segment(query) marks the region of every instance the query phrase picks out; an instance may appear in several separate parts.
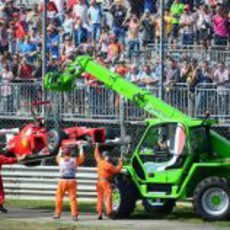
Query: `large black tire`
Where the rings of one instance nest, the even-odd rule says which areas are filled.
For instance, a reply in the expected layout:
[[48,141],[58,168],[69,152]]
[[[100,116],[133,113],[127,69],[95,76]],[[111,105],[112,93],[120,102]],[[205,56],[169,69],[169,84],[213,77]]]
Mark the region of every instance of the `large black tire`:
[[59,128],[51,130],[47,133],[47,147],[50,154],[51,155],[57,155],[60,147],[61,145],[62,140],[67,138],[67,134],[64,131]]
[[154,215],[168,215],[172,212],[175,205],[175,200],[164,200],[162,205],[158,205],[154,204],[154,202],[150,199],[144,199],[142,203],[146,211]]
[[194,208],[197,215],[202,218],[202,219],[211,221],[222,220],[230,217],[230,188],[228,183],[226,179],[217,177],[210,177],[201,181],[197,186],[194,192],[193,201]]
[[113,216],[116,218],[126,218],[130,216],[133,212],[136,206],[136,202],[138,198],[138,194],[137,190],[135,186],[126,176],[120,174],[115,177],[113,184],[112,182],[113,200]]

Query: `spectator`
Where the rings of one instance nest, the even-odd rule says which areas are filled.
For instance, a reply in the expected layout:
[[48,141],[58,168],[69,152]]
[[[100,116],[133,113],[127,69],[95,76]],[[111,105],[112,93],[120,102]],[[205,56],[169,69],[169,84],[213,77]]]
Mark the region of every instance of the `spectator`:
[[126,78],[131,82],[135,83],[136,85],[139,81],[138,76],[139,71],[137,65],[134,64],[130,66],[127,72]]
[[144,11],[146,11],[146,10],[150,12],[152,14],[153,14],[157,13],[156,4],[157,1],[155,0],[144,0]]
[[29,112],[29,108],[28,106],[36,97],[36,90],[34,86],[35,85],[30,84],[33,82],[34,78],[34,66],[33,66],[30,61],[29,63],[26,57],[23,57],[21,61],[18,68],[18,78],[25,84],[20,85],[21,96],[20,99],[20,109],[19,114],[23,113],[27,113]]
[[105,58],[103,59],[107,59],[108,49],[110,42],[109,29],[107,27],[103,27],[102,30],[102,31],[99,42],[100,46],[99,48],[100,52],[100,54]]
[[128,1],[130,4],[130,13],[136,15],[134,16],[139,17],[143,14],[144,10],[144,1],[142,0],[128,0]]
[[200,89],[205,89],[209,86],[207,85],[213,82],[213,73],[208,61],[203,61],[202,66],[199,68],[195,77],[196,77],[196,85],[198,93],[196,96],[196,110],[197,114],[204,114],[207,110],[208,109],[207,107],[209,98],[208,97],[207,91],[201,90],[199,90]]
[[61,48],[61,56],[62,64],[62,68],[64,68],[67,63],[73,58],[73,56],[75,49],[75,45],[74,45],[72,40],[70,36],[66,36],[65,39],[65,41]]
[[53,0],[57,8],[58,12],[58,16],[61,22],[63,21],[64,17],[65,2],[65,0]]
[[[173,29],[173,17],[172,17],[169,9],[166,9],[164,19],[164,40],[167,44],[168,43],[171,36],[171,33]],[[160,32],[161,25],[161,21],[160,17],[156,17],[155,20],[156,39],[157,43],[159,43],[161,38],[160,37],[161,30]]]
[[10,69],[8,64],[4,64],[3,67],[1,74],[1,80],[3,84],[3,86],[1,86],[1,94],[3,105],[3,111],[6,112],[12,113],[13,111],[13,95],[12,86],[9,84],[13,82],[12,81],[14,77],[12,72]]
[[151,69],[149,65],[144,65],[142,70],[138,73],[137,77],[139,80],[139,85],[147,87],[145,86],[152,86],[156,84],[159,80],[160,79],[156,78]]
[[[50,20],[51,20],[57,17],[58,15],[58,10],[56,5],[54,1],[55,0],[46,0],[47,8],[47,19]],[[42,0],[40,6],[40,10],[42,13],[44,9],[43,2]]]
[[220,7],[217,11],[217,12],[213,17],[212,19],[213,23],[214,37],[214,41],[215,45],[222,45],[226,46],[227,44],[228,32],[229,34],[227,27],[227,19],[224,13],[224,12],[223,8]]
[[174,1],[170,9],[170,12],[173,18],[172,22],[173,26],[172,32],[173,40],[172,42],[175,47],[175,45],[176,43],[179,35],[180,23],[180,18],[184,11],[184,5],[182,2],[181,4],[179,0],[174,0]]
[[36,46],[41,43],[41,36],[39,36],[39,35],[36,28],[31,28],[31,29],[28,35],[30,38],[31,43],[35,45]]
[[20,60],[19,55],[16,54],[12,56],[13,61],[12,59],[11,69],[13,74],[15,78],[14,78],[13,82],[14,84],[16,77],[17,79],[18,69]]
[[73,36],[74,24],[74,20],[72,15],[72,11],[73,10],[69,9],[66,11],[65,18],[65,19],[62,25],[63,29],[64,29],[64,33],[63,36],[65,37],[67,35],[71,37]]
[[36,46],[35,44],[31,42],[31,40],[29,36],[26,36],[25,40],[22,44],[19,51],[20,55],[23,57],[25,56],[28,62],[33,63],[36,61],[37,48],[37,44]]
[[166,76],[166,80],[165,85],[168,86],[172,84],[178,83],[180,80],[180,70],[177,63],[173,58],[169,58],[168,63],[169,61],[169,65]]
[[13,55],[16,51],[15,35],[15,27],[13,22],[11,21],[9,24],[9,28],[7,30],[7,36],[8,50],[11,55]]
[[42,23],[41,22],[41,17],[39,15],[37,4],[33,4],[32,8],[28,13],[26,17],[27,29],[29,32],[32,29],[36,29],[36,30],[41,32]]
[[85,43],[88,39],[89,35],[88,37],[88,30],[85,28],[83,23],[79,17],[77,20],[76,18],[76,22],[74,28],[74,41],[75,47],[78,47],[81,43]]
[[169,42],[169,37],[170,39],[173,28],[173,18],[170,12],[170,11],[169,7],[167,10],[166,8],[164,20],[165,24],[165,38],[166,42]]
[[24,21],[18,18],[18,22],[17,20],[15,24],[16,33],[15,31],[16,40],[20,41],[24,39],[27,33],[26,30],[26,25]]
[[0,53],[4,54],[4,53],[8,51],[8,46],[7,33],[7,29],[6,22],[4,20],[0,20]]
[[140,30],[140,26],[141,26],[140,22],[136,16],[135,15],[131,15],[131,16],[126,23],[126,24],[128,28],[127,37],[128,45],[127,43],[128,47],[127,55],[129,60],[134,53],[134,56],[138,56],[138,54],[140,47],[139,36]]
[[144,47],[148,45],[154,44],[155,40],[155,29],[156,21],[154,16],[150,14],[149,10],[145,10],[145,12],[140,20],[143,30],[143,45]]
[[58,69],[59,65],[59,64],[56,56],[52,56],[50,59],[50,60],[47,65],[47,72],[58,72],[59,68]]
[[0,19],[4,21],[6,21],[8,16],[7,13],[6,8],[7,10],[7,2],[6,4],[5,0],[0,0]]
[[196,74],[198,75],[196,76],[198,81],[198,85],[200,83],[212,83],[213,81],[213,76],[212,72],[213,73],[209,63],[208,61],[203,61],[202,65],[200,69],[202,70]]
[[113,33],[115,34],[119,41],[125,44],[125,28],[123,24],[123,23],[126,19],[127,15],[127,11],[126,7],[122,5],[122,0],[115,0],[110,9],[110,11],[113,17]]
[[66,8],[68,9],[72,9],[74,6],[76,2],[76,0],[66,0]]
[[[55,0],[46,0],[47,8],[47,12],[52,15],[55,14],[53,13],[58,13],[57,4],[56,6]],[[40,11],[42,12],[44,9],[44,4],[43,6],[44,1],[42,0],[40,0]],[[48,14],[47,16],[49,17]],[[54,16],[50,16],[52,17]]]
[[48,34],[47,37],[47,50],[49,53],[49,57],[54,56],[57,58],[61,57],[60,56],[59,52],[60,44],[60,37],[56,29],[51,24],[47,29]]
[[111,35],[110,38],[111,42],[108,47],[108,50],[107,61],[111,63],[116,63],[121,57],[124,50],[124,48],[122,44],[118,42],[118,40],[115,35]]
[[206,47],[210,46],[210,42],[212,35],[212,28],[211,15],[209,11],[208,6],[203,3],[202,2],[199,6],[199,9],[197,10],[196,17],[197,38],[197,43],[199,44],[202,42],[205,47]]
[[31,64],[32,63],[29,63],[25,57],[24,57],[19,65],[17,76],[19,78],[25,82],[28,82],[28,80],[32,80],[33,76],[33,68]]
[[87,12],[88,8],[86,4],[85,5],[85,0],[77,0],[73,7],[73,13],[75,20],[80,19],[84,27],[86,26],[87,22]]
[[184,8],[184,12],[181,16],[179,21],[182,34],[182,44],[185,45],[193,45],[194,43],[194,24],[195,22],[192,13],[191,14],[189,5],[185,5]]
[[91,38],[92,42],[98,41],[100,37],[102,22],[102,14],[101,7],[96,2],[96,0],[91,0],[90,2],[90,6],[87,12],[87,16],[89,27],[90,25],[91,34]]
[[230,73],[228,69],[226,67],[223,61],[218,63],[218,67],[214,72],[214,79],[217,84],[218,102],[219,114],[223,115],[227,115],[227,111],[226,106],[227,105],[230,103],[228,100],[228,91],[230,84]]
[[185,58],[183,61],[182,65],[181,66],[181,70],[180,77],[181,75],[180,82],[184,83],[188,83],[186,84],[190,85],[192,81],[192,73],[193,75],[192,67],[189,62],[188,58]]

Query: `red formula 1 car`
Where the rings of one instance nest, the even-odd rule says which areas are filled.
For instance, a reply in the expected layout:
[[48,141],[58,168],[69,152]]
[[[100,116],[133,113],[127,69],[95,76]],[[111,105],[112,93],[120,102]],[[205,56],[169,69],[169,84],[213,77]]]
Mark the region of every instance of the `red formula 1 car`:
[[25,165],[31,166],[40,164],[41,159],[50,157],[55,156],[58,152],[60,147],[66,145],[76,145],[80,139],[92,143],[98,142],[101,143],[105,143],[106,139],[106,129],[102,128],[95,128],[79,127],[77,126],[64,129],[59,128],[48,131],[44,125],[43,118],[35,116],[34,108],[37,106],[50,105],[50,102],[33,102],[31,108],[31,112],[33,116],[34,120],[30,123],[26,125],[21,129],[4,129],[0,130],[0,135],[6,135],[6,144],[4,148],[4,153],[10,156],[14,155],[25,156]]

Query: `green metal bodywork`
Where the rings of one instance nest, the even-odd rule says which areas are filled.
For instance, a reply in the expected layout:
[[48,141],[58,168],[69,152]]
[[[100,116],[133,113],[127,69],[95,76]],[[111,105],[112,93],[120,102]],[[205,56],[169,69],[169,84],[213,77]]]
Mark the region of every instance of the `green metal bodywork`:
[[[119,94],[135,103],[139,107],[155,117],[155,119],[150,119],[146,121],[147,128],[146,131],[128,162],[124,167],[132,180],[138,189],[142,198],[155,199],[183,199],[192,196],[196,185],[204,178],[210,176],[220,176],[230,180],[230,141],[221,136],[209,128],[216,123],[211,120],[195,120],[156,97],[146,90],[142,89],[126,80],[118,74],[112,72],[94,61],[91,57],[85,56],[80,56],[68,66],[63,73],[50,73],[46,75],[44,82],[45,89],[58,91],[62,92],[72,90],[76,87],[76,78],[79,78],[83,72],[88,72],[104,83],[106,87],[115,91]],[[139,148],[145,140],[149,130],[160,125],[169,125],[173,124],[182,126],[186,134],[186,141],[182,158],[183,162],[180,166],[173,168],[167,168],[164,170],[155,171],[152,173],[148,173],[141,158],[151,156],[151,152],[144,152]],[[154,188],[159,187],[159,191]],[[159,163],[155,162],[156,166]]]

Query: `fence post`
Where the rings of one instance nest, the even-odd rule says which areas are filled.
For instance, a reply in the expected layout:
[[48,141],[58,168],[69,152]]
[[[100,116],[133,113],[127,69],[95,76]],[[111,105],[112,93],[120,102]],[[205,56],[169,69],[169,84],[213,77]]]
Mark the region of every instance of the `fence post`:
[[[121,140],[124,140],[126,136],[125,120],[125,108],[124,97],[120,96],[119,112],[119,116],[120,132],[120,136]],[[121,154],[122,155],[126,154],[125,153],[125,146],[121,145],[121,150],[120,148]]]
[[42,51],[42,78],[43,80],[46,73],[46,59],[47,37],[47,27],[46,29],[47,23],[47,0],[43,0],[43,21],[42,25],[43,39],[42,44],[43,42]]
[[189,116],[193,117],[194,115],[194,107],[195,109],[194,102],[194,96],[192,92],[191,93],[190,88],[188,85],[187,90],[188,97],[187,95],[188,99],[188,111],[187,111]]

